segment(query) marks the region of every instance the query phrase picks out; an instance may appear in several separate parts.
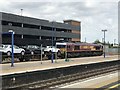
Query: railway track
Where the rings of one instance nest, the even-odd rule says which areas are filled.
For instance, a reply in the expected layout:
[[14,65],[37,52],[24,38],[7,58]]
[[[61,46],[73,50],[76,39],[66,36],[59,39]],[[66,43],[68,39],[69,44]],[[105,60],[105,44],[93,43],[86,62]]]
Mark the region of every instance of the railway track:
[[56,78],[54,78],[46,80],[36,82],[22,85],[17,86],[13,87],[12,87],[6,90],[34,90],[47,89],[51,87],[58,86],[62,84],[68,83],[71,82],[78,80],[79,80],[91,77],[102,74],[109,73],[110,72],[119,70],[119,65],[112,65],[114,66],[107,67],[96,69],[91,70],[87,71],[81,72],[74,74],[63,76],[61,75],[60,77]]

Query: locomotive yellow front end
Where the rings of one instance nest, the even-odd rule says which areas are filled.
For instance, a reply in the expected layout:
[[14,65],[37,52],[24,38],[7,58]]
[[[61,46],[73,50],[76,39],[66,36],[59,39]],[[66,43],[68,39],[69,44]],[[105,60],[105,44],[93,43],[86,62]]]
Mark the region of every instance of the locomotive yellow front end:
[[61,53],[63,53],[67,51],[66,45],[68,44],[64,43],[57,42],[56,45],[56,47],[60,49]]

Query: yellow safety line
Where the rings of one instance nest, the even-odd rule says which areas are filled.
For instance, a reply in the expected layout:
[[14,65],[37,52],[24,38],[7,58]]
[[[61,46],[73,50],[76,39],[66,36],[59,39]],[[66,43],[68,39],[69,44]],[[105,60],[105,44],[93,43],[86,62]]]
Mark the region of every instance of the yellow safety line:
[[117,85],[112,86],[107,89],[104,90],[109,90],[116,87],[120,86],[120,84],[115,84]]

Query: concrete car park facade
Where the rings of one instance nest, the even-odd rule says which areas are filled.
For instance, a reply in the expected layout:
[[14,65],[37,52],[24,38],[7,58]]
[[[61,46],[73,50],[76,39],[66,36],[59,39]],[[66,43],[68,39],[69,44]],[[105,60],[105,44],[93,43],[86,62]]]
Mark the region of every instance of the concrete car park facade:
[[[80,42],[81,40],[81,22],[73,20],[64,20],[64,23],[55,22],[51,22],[47,20],[40,19],[29,17],[17,15],[6,13],[0,12],[0,16],[1,16],[0,20],[0,24],[2,27],[2,33],[10,31],[8,30],[13,30],[15,33],[14,38],[15,36],[15,45],[24,45],[33,44],[38,45],[43,44],[43,46],[50,45],[52,41],[51,41],[53,38],[54,42],[59,41],[76,42]],[[9,35],[2,35],[2,43],[6,44],[10,44],[11,42],[11,36]]]

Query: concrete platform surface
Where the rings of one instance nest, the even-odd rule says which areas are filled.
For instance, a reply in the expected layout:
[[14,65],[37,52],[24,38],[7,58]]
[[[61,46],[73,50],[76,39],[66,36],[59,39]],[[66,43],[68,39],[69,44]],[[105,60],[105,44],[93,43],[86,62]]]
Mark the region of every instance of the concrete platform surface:
[[[108,73],[110,74],[105,74],[100,76],[92,77],[86,80],[87,79],[79,81],[78,81],[71,84],[69,84],[58,88],[92,88],[89,90],[92,90],[93,87],[93,90],[96,88],[101,88],[103,86],[107,85],[111,83],[116,82],[120,79],[119,78],[118,79],[119,75],[117,71],[116,72]],[[56,89],[59,90],[63,90],[61,89]]]
[[[118,60],[118,55],[113,55],[111,56],[106,56],[106,58],[105,58],[102,56],[89,57],[75,58],[69,58],[69,61],[67,62],[66,63],[65,59],[60,59],[54,60],[54,63],[51,63],[51,60],[44,61],[32,61],[26,62],[14,63],[14,67],[11,67],[11,63],[5,64],[0,64],[1,69],[0,71],[0,75],[5,75],[18,73],[29,72],[40,70],[50,69],[64,67],[72,66],[77,65],[86,64],[100,62],[104,62],[109,61]],[[40,63],[42,62],[42,64]]]

